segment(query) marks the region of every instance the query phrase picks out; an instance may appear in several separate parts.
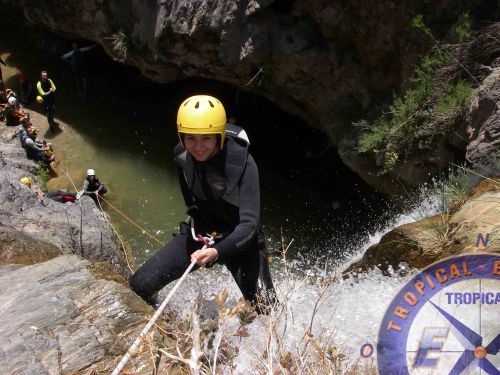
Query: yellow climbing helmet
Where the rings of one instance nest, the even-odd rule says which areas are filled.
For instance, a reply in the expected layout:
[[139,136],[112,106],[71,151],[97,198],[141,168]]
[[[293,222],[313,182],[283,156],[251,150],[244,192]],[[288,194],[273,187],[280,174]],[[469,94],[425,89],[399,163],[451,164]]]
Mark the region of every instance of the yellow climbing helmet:
[[36,100],[39,104],[43,103],[44,100],[42,96],[38,96],[37,95]]
[[179,108],[177,116],[177,130],[179,134],[180,142],[184,146],[181,134],[216,134],[220,135],[221,141],[220,147],[222,148],[224,144],[226,125],[227,120],[225,110],[222,104],[217,98],[206,95],[196,95],[188,98],[183,101]]
[[31,179],[30,178],[25,176],[20,179],[21,183],[25,184],[24,185],[29,187],[32,183]]

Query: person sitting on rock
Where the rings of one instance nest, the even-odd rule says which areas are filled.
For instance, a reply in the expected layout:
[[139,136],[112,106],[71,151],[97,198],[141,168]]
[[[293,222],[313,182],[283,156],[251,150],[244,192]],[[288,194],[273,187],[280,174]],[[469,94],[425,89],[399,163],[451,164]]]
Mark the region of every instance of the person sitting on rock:
[[20,125],[21,118],[26,117],[26,115],[19,104],[15,96],[11,96],[8,100],[8,104],[5,109],[4,112],[6,120],[6,126],[16,126]]
[[17,96],[16,92],[11,89],[6,89],[5,91],[7,99],[7,100],[11,98],[11,97],[15,97],[17,100]]
[[94,169],[87,169],[87,175],[84,181],[83,188],[83,194],[89,196],[97,202],[97,196],[101,196],[105,194],[107,190],[103,184],[99,180],[95,173]]
[[49,156],[46,154],[52,154],[51,145],[46,143],[45,141],[37,141],[38,130],[33,127],[28,127],[27,132],[28,136],[25,141],[25,148],[28,158],[32,159],[36,161],[41,161],[47,164],[49,164],[56,159],[54,155]]
[[7,98],[5,92],[5,91],[0,89],[0,121],[4,121],[5,119],[5,110],[8,104]]
[[49,198],[57,202],[61,203],[72,202],[77,200],[77,193],[73,193],[62,190],[58,190],[50,192],[44,193],[39,187],[33,186],[31,178],[27,177],[22,177],[20,180],[23,184],[35,192],[35,193],[39,199],[43,199],[45,197]]
[[29,122],[29,117],[25,116],[21,118],[19,128],[19,136],[21,144],[22,147],[25,148],[25,144],[26,140],[28,137],[27,129],[33,125]]

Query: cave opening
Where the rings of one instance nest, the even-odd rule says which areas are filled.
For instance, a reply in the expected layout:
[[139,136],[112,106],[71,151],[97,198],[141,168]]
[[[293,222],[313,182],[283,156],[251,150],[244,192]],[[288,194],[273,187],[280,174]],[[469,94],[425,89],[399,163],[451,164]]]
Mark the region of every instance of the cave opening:
[[[258,163],[261,180],[263,221],[268,226],[274,226],[282,220],[280,225],[289,236],[316,237],[314,248],[322,242],[336,248],[340,242],[345,248],[366,238],[368,231],[381,228],[393,215],[398,210],[389,199],[368,185],[342,162],[335,147],[324,132],[308,125],[304,120],[283,111],[257,92],[248,92],[234,86],[217,81],[197,77],[187,78],[166,84],[155,83],[142,76],[135,68],[114,62],[101,51],[97,51],[89,63],[95,76],[94,85],[111,82],[117,100],[124,102],[123,109],[141,118],[140,112],[157,113],[161,120],[161,126],[167,127],[169,148],[178,140],[175,131],[175,119],[178,106],[187,96],[203,93],[215,96],[223,102],[229,120],[247,131],[251,142],[250,151]],[[273,220],[267,220],[265,215],[271,211]],[[131,93],[142,93],[138,96],[131,96]],[[273,228],[276,234],[281,228]]]
[[[60,116],[74,124],[76,130],[91,140],[93,147],[113,149],[127,148],[128,152],[159,166],[170,161],[173,147],[177,141],[175,118],[178,105],[189,95],[203,93],[214,95],[223,102],[229,118],[247,131],[251,142],[250,151],[258,163],[261,180],[262,204],[262,222],[266,231],[274,242],[279,242],[282,231],[286,239],[295,238],[297,245],[291,249],[292,253],[332,256],[346,255],[362,241],[392,218],[397,208],[385,197],[366,184],[361,178],[345,166],[325,133],[308,125],[305,121],[281,110],[257,92],[248,92],[221,82],[199,78],[188,78],[165,84],[155,83],[142,76],[136,68],[114,61],[99,47],[89,52],[86,58],[89,99],[76,105],[89,112],[115,112],[131,121],[128,126],[111,116],[98,126],[68,113],[65,108],[74,105],[75,96],[69,67],[60,60],[60,55],[68,50],[71,41],[47,32],[37,33],[28,49],[37,48],[29,52],[25,48],[23,58],[17,58],[14,49],[9,60],[30,76],[35,81],[41,65],[49,71],[65,95],[60,95]],[[78,40],[80,46],[90,45],[90,41]],[[37,61],[28,59],[37,54]],[[140,217],[148,215],[141,211]],[[9,84],[16,84],[11,78]]]

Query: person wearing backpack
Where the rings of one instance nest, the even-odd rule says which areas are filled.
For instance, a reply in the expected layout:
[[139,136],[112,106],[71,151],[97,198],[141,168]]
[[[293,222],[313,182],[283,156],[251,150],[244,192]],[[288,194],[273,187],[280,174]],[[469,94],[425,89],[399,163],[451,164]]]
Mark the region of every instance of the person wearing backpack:
[[181,232],[141,266],[130,279],[131,288],[147,302],[154,306],[158,303],[155,293],[169,283],[180,277],[186,270],[192,261],[196,261],[195,269],[217,263],[225,265],[230,271],[245,299],[253,303],[259,313],[266,313],[276,301],[275,294],[265,251],[265,241],[259,228],[260,220],[260,194],[258,168],[253,158],[248,151],[249,141],[246,132],[240,127],[227,123],[225,110],[222,104],[217,98],[206,95],[198,95],[187,98],[180,106],[177,117],[177,128],[180,141],[174,151],[180,186],[188,214],[194,221],[194,232],[203,236],[216,235],[215,243],[202,249],[202,243],[195,240],[189,230],[184,230],[181,222]]

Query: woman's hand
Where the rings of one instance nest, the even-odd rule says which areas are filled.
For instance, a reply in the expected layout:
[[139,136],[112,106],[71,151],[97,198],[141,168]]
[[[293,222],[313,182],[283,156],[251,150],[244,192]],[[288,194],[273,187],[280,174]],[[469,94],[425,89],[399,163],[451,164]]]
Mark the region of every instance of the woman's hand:
[[191,254],[191,262],[196,261],[197,265],[202,267],[218,258],[218,251],[214,248],[208,248],[204,249],[198,250]]

